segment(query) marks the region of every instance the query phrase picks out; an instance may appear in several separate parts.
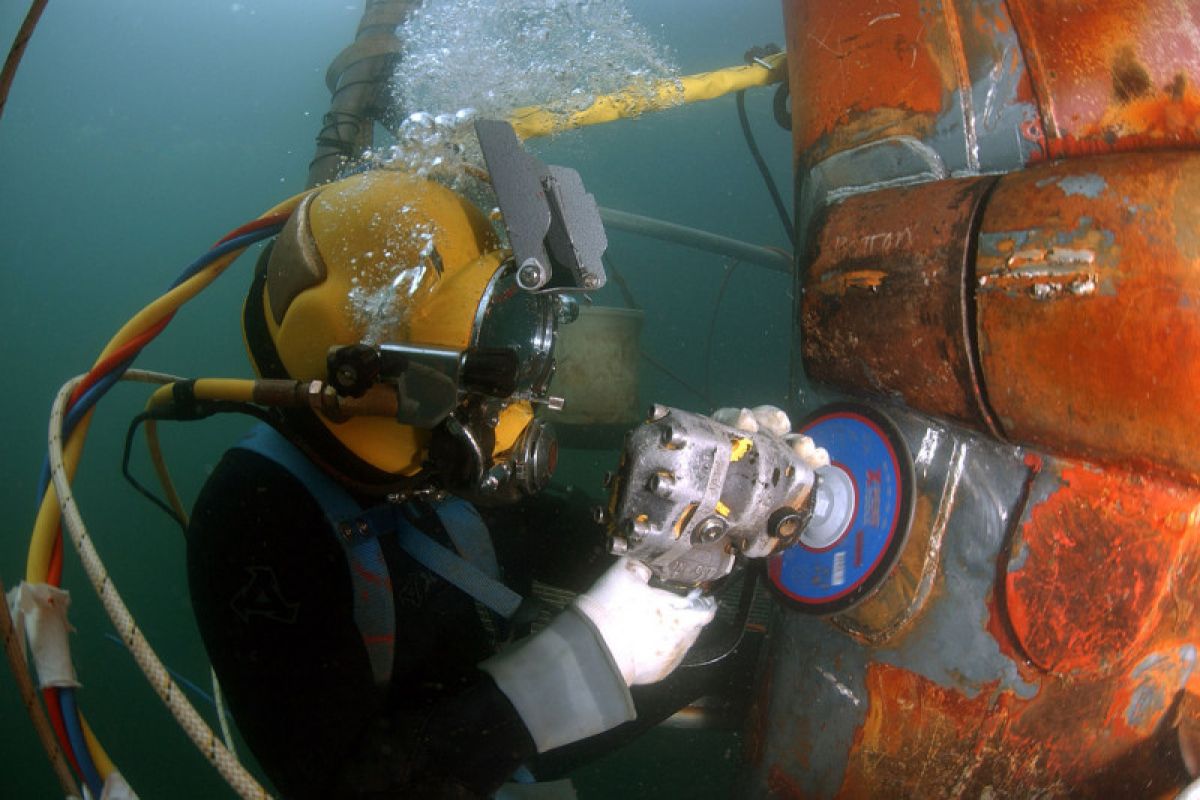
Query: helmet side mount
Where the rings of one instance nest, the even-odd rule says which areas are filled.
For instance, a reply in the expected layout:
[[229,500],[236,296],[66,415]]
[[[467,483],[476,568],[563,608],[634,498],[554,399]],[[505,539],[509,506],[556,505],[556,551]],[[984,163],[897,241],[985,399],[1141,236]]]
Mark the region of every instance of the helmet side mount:
[[527,291],[585,291],[600,289],[607,280],[601,258],[608,244],[595,198],[585,190],[579,173],[570,168],[546,165],[523,149],[509,122],[493,120],[476,120],[475,129],[499,204],[517,269],[517,284]]

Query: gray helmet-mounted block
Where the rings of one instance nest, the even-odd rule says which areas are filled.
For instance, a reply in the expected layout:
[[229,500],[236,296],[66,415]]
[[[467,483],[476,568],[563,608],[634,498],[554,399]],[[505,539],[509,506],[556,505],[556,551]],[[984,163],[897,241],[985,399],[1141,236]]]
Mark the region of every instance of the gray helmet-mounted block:
[[517,283],[526,290],[594,290],[602,287],[607,280],[601,258],[607,246],[607,238],[594,197],[585,191],[580,175],[571,168],[546,165],[525,151],[509,122],[477,119],[475,128],[502,214],[517,268]]

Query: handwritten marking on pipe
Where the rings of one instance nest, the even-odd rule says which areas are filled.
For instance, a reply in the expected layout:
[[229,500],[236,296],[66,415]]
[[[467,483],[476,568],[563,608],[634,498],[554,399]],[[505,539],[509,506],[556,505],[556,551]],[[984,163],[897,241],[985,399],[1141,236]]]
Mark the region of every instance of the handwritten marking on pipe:
[[912,247],[914,242],[914,233],[909,225],[897,230],[876,232],[857,237],[837,236],[832,243],[832,248],[837,258],[856,258],[881,257],[891,254],[903,247]]

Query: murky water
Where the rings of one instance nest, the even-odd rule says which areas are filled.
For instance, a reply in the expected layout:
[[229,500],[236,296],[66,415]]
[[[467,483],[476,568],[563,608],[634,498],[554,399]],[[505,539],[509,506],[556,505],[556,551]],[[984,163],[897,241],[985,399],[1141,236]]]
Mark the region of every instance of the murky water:
[[[184,4],[131,0],[51,2],[26,55],[0,126],[0,306],[9,322],[1,355],[10,380],[3,421],[5,534],[0,541],[0,574],[10,587],[22,577],[50,400],[62,381],[87,368],[111,334],[219,237],[302,187],[315,135],[328,100],[322,76],[331,59],[354,37],[360,3],[280,0]],[[442,136],[470,116],[534,102],[569,109],[629,82],[682,75],[741,63],[744,49],[770,41],[783,45],[781,14],[776,0],[688,0],[451,2],[436,0],[409,27],[414,52],[398,100],[407,111],[421,111],[398,152],[383,141],[374,156],[448,165],[474,155],[453,136]],[[702,253],[609,231],[609,255],[645,316],[638,364],[639,398],[706,411],[713,405],[783,402],[787,378],[791,288],[786,277]],[[786,240],[742,139],[731,97],[705,104],[564,134],[530,144],[539,159],[576,168],[600,204],[678,222],[759,244],[786,247]],[[169,520],[130,489],[119,473],[125,427],[146,401],[144,388],[121,386],[105,399],[96,416],[77,482],[78,500],[98,546],[141,627],[169,666],[204,685],[208,667],[188,606],[182,538]],[[70,553],[64,583],[73,593],[74,650],[86,717],[141,797],[227,797],[228,791],[180,733],[122,648],[104,636],[112,629]],[[735,741],[698,735],[624,749],[581,775],[581,797],[602,797],[616,785],[624,797],[702,796],[721,787],[737,754]],[[249,376],[240,333],[240,307],[253,263],[249,254],[183,312],[137,363],[187,376]],[[0,797],[52,797],[56,788],[6,670],[0,668]],[[221,419],[163,428],[165,452],[187,503],[245,421]],[[752,123],[785,195],[790,195],[790,139],[771,119],[769,90],[747,95]],[[599,497],[599,475],[616,461],[610,451],[565,450],[559,480]],[[0,9],[0,37],[10,42],[25,10],[9,3]],[[601,305],[623,306],[623,295],[612,281],[593,298]],[[139,452],[132,469],[148,477],[150,466]]]

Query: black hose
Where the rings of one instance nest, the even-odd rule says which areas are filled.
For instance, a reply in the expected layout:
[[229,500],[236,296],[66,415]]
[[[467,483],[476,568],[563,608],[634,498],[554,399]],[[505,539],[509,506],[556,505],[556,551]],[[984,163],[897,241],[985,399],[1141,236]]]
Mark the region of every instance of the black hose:
[[146,419],[157,418],[153,415],[144,412],[134,417],[127,429],[122,458],[122,473],[126,480],[142,495],[169,516],[180,528],[186,532],[186,523],[171,506],[138,481],[132,474],[129,468],[129,463],[132,447],[132,442],[138,428]]
[[745,140],[752,156],[762,176],[790,243],[794,250],[795,244],[795,231],[791,218],[763,157],[758,148],[751,129],[745,107],[745,89],[736,93],[736,99],[738,114]]
[[[751,563],[745,567],[742,574],[743,582],[739,592],[738,609],[733,621],[724,625],[717,641],[700,642],[688,652],[680,667],[691,668],[710,666],[730,656],[738,647],[744,638],[747,623],[753,605],[761,564]],[[720,631],[715,625],[711,630]]]
[[230,401],[198,401],[194,407],[188,409],[186,413],[180,414],[169,408],[141,413],[134,417],[127,429],[122,456],[122,474],[134,489],[163,511],[186,533],[187,524],[168,503],[156,495],[133,476],[129,466],[133,439],[139,426],[148,419],[180,421],[191,421],[205,418],[217,413],[241,413],[246,414],[268,424],[276,424],[269,412],[250,404]]
[[731,278],[741,262],[734,260],[727,265],[726,271],[722,279],[712,309],[706,340],[704,368],[704,390],[706,395],[711,398],[712,394],[711,375],[713,344],[719,313],[719,309],[728,287]]
[[790,90],[787,82],[783,82],[778,87],[773,97],[773,111],[774,117],[778,125],[783,129],[788,131],[792,131],[792,120],[789,105]]
[[665,375],[701,399],[710,407],[712,406],[711,398],[676,373],[659,360],[651,356],[643,349],[639,349],[639,354],[645,361]]

